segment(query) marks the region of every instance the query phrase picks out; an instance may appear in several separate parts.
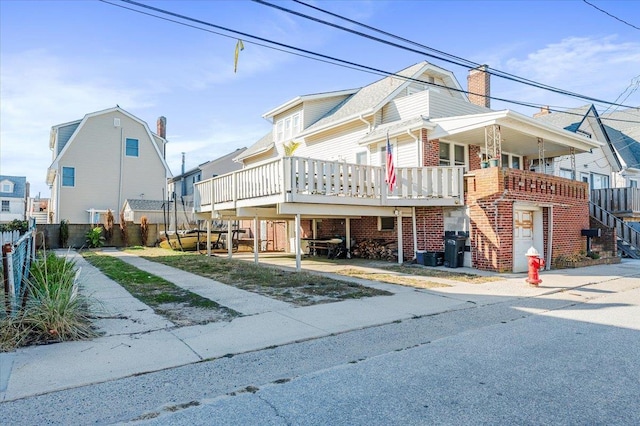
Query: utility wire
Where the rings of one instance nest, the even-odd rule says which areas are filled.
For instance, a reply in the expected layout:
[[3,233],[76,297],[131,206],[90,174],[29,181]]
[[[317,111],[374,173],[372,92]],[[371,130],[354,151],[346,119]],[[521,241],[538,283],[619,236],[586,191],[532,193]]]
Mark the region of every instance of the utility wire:
[[[345,60],[289,45],[225,27],[173,12],[137,2],[132,0],[119,0],[122,2],[171,16],[232,33],[240,36],[244,39],[253,39],[302,53],[319,57],[325,62],[337,65],[344,64],[349,68],[368,72],[382,76],[390,76],[405,80],[429,85],[461,93],[482,96],[486,95],[466,91],[464,90],[401,75],[391,72]],[[521,101],[511,100],[493,96],[487,96],[489,99],[534,108],[539,108],[545,105]],[[136,9],[124,7],[126,9],[147,15],[172,22],[181,23],[156,15],[142,12]],[[217,34],[217,32],[206,30],[196,26],[188,25],[194,28],[203,30]],[[99,0],[101,2],[115,6],[117,5],[106,0]],[[225,35],[230,38],[238,38]],[[286,51],[281,49],[277,50]]]
[[[471,64],[475,67],[480,65],[464,59],[461,60],[468,63],[463,63],[431,54],[422,50],[418,50],[382,39],[354,30],[299,12],[289,9],[285,7],[273,4],[263,0],[251,0],[257,3],[288,13],[298,16],[354,34],[395,47],[444,61],[458,66],[467,67]],[[560,94],[604,104],[609,105],[614,103],[579,94],[519,77],[497,70],[493,73],[488,68],[489,73],[505,79],[526,84],[535,87]],[[324,10],[313,6],[308,6],[315,9],[360,25],[365,25],[358,22]],[[297,3],[307,6],[307,4],[296,0]],[[426,46],[420,45],[422,47],[430,50],[434,50]],[[632,106],[622,105],[621,106],[630,108]],[[371,27],[367,27],[378,31],[382,31]],[[408,41],[413,44],[418,44],[412,41]],[[445,54],[449,56],[454,55]]]
[[593,4],[586,0],[583,0],[583,2],[601,12],[611,17],[616,20],[625,24],[637,30],[640,30],[640,27],[634,25],[602,9]]
[[[303,49],[221,26],[166,10],[147,5],[131,0],[119,0],[122,2],[188,21],[225,31],[236,35],[233,36],[161,16],[110,2],[106,0],[98,0],[104,3],[152,17],[233,39],[237,39],[238,35],[242,36],[245,40],[249,38],[278,46],[278,48],[260,43],[247,40],[248,43],[326,63],[373,74],[385,77],[390,76],[410,81],[426,84],[444,89],[467,94],[483,95],[470,92],[463,90],[404,76],[391,72],[348,61]],[[491,96],[487,96],[490,99],[532,108],[539,108],[547,105],[533,103],[513,100]],[[567,113],[559,107],[558,109],[549,109],[550,111],[563,112]],[[579,116],[579,114],[572,114]]]

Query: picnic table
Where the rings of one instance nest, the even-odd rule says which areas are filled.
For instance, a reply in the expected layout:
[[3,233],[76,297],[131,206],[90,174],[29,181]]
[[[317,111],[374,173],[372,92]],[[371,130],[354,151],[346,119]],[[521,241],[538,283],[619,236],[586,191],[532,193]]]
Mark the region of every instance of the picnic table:
[[337,246],[341,245],[344,241],[340,238],[322,238],[318,239],[306,238],[301,239],[308,242],[308,255],[310,256],[314,255],[315,256],[319,254],[319,252],[323,252],[328,255],[334,252]]

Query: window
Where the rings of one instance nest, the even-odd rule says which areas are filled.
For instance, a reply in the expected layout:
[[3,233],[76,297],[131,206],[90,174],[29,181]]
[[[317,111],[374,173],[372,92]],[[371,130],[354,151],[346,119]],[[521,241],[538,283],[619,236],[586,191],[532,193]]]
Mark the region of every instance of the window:
[[139,155],[139,144],[137,139],[126,138],[126,148],[125,152],[126,156],[134,157],[138,157]]
[[300,114],[296,113],[288,117],[281,119],[276,122],[276,141],[283,141],[288,140],[295,136],[300,130]]
[[570,179],[572,180],[573,178],[573,171],[569,169],[567,169],[561,168],[559,172],[559,176],[563,178]]
[[452,144],[447,142],[439,142],[439,165],[442,166],[466,166],[465,155],[465,146],[463,145]]
[[506,153],[503,152],[501,155],[502,167],[506,167],[516,169],[520,169],[521,167],[522,161],[522,157],[517,155]]
[[62,170],[62,186],[70,187],[74,187],[75,185],[75,168],[71,167],[63,167]]
[[634,179],[630,179],[629,182],[629,186],[632,188],[637,188],[638,186],[638,181]]
[[8,200],[2,200],[2,204],[1,209],[2,212],[9,212],[10,210],[10,201]]
[[597,174],[598,173],[592,173],[591,176],[591,189],[598,189],[609,188],[609,176]]
[[13,192],[13,188],[11,182],[3,182],[2,185],[2,192],[7,193],[11,193]]
[[357,152],[356,155],[356,164],[366,165],[367,163],[367,151],[363,151],[361,152]]
[[378,217],[378,230],[381,231],[394,231],[395,217],[391,216],[392,217]]

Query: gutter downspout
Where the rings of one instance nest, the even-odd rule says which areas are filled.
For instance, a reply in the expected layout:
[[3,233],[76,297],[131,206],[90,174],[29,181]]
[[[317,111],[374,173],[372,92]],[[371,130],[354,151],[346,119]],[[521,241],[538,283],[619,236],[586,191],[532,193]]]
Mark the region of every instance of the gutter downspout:
[[551,266],[552,255],[553,239],[552,241],[553,231],[553,205],[550,205],[548,212],[549,216],[548,235],[548,243],[547,254],[546,265],[545,270],[550,270]]
[[362,115],[360,115],[359,114],[358,119],[363,122],[368,126],[368,130],[366,131],[370,132],[372,127],[372,124],[368,121],[364,119]]
[[417,144],[418,156],[418,167],[422,167],[424,165],[420,164],[423,157],[423,152],[422,154],[423,146],[420,136],[419,138],[409,129],[405,132],[411,137],[412,137]]
[[[121,150],[120,161],[119,182],[118,203],[117,207],[119,212],[120,209],[122,195],[123,177],[124,157],[125,153],[124,146],[123,132],[123,128],[121,127],[120,127],[121,131]],[[177,232],[177,223],[176,225],[176,234]]]

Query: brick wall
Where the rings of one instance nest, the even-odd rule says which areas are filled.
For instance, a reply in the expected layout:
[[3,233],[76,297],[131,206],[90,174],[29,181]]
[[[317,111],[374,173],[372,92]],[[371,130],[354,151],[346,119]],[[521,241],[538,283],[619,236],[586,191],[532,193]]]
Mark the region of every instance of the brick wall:
[[480,152],[481,147],[477,145],[469,145],[468,147],[469,165],[469,171],[479,169],[481,168],[480,154],[481,150]]
[[423,166],[439,166],[439,139],[428,140],[427,133],[427,129],[422,129],[422,134],[423,148]]
[[[580,230],[588,227],[589,221],[587,184],[549,175],[543,175],[527,171],[494,167],[474,171],[474,175],[467,178],[466,202],[469,207],[471,227],[472,263],[475,268],[499,271],[509,271],[513,269],[513,207],[515,202],[520,201],[535,204],[553,205],[553,246],[552,256],[570,255],[585,249],[584,238],[580,236]],[[549,223],[543,220],[545,253],[547,252]],[[545,208],[542,215],[548,219],[550,208]]]
[[474,104],[486,107],[490,107],[490,74],[486,72],[487,66],[483,65],[469,71],[467,83],[468,83],[468,97],[470,102]]
[[[603,255],[617,256],[617,240],[615,228],[610,228],[601,222],[590,216],[589,224],[589,228],[601,230],[601,237],[597,237],[591,238],[591,251],[597,252]],[[586,240],[586,236],[582,238]]]

